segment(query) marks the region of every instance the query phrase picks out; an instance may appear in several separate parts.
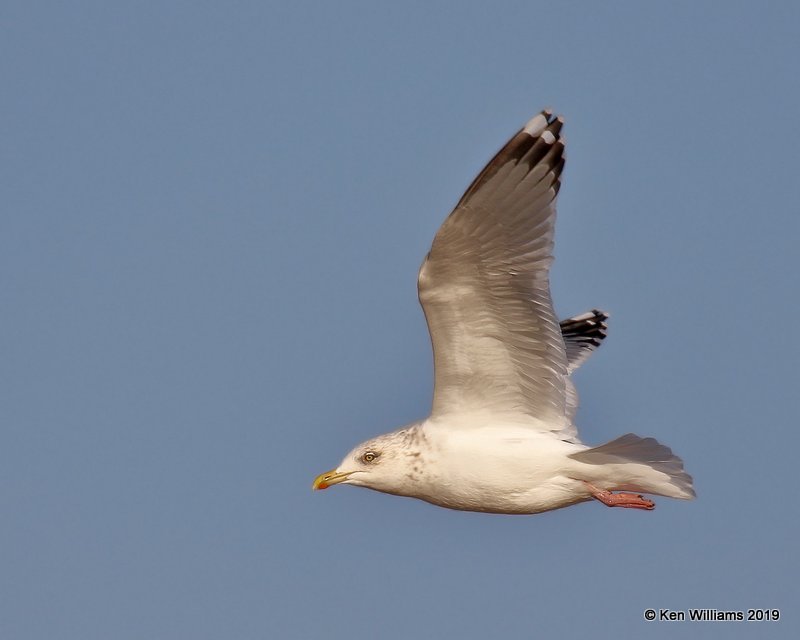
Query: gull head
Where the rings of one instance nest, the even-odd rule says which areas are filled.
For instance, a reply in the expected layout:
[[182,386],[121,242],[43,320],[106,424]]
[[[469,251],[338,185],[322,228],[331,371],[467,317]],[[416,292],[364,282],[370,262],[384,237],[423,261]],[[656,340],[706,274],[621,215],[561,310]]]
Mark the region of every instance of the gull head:
[[312,485],[313,490],[321,490],[337,484],[347,484],[364,487],[383,492],[403,495],[417,480],[422,469],[422,462],[418,439],[415,430],[411,427],[380,436],[361,443],[346,455],[338,467],[317,476]]

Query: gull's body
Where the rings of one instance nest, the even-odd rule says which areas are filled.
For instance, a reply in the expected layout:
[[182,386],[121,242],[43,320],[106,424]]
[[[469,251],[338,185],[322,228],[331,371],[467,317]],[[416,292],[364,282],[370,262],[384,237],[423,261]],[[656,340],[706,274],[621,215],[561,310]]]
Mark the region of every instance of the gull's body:
[[652,509],[653,503],[637,495],[610,491],[627,490],[679,498],[693,498],[692,481],[673,452],[651,439],[629,434],[594,449],[580,442],[573,420],[578,399],[569,376],[603,339],[605,314],[596,311],[558,323],[548,289],[555,220],[555,203],[564,162],[560,120],[543,111],[516,134],[481,172],[439,230],[418,274],[419,298],[426,315],[434,351],[435,384],[432,414],[425,420],[361,444],[348,454],[337,469],[317,477],[314,489],[344,483],[421,499],[452,509],[502,513],[537,513],[596,498],[608,505]]
[[[425,447],[431,454],[420,453],[417,471],[405,476],[396,493],[416,497],[440,506],[463,510],[516,514],[534,513],[569,505],[590,498],[589,492],[581,482],[570,477],[569,468],[564,463],[570,454],[579,452],[587,447],[562,441],[532,430],[526,425],[500,424],[487,416],[488,420],[479,420],[465,431],[463,423],[457,425],[427,421],[409,428],[424,433]],[[581,463],[573,462],[576,470]]]

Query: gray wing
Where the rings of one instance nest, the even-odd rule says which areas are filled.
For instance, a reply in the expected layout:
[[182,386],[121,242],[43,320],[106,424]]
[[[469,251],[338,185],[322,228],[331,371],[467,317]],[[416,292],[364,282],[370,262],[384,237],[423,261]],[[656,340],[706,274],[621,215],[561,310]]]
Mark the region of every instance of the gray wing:
[[434,351],[435,381],[432,418],[459,414],[505,416],[540,429],[558,433],[570,426],[566,416],[566,383],[568,363],[560,327],[553,310],[549,287],[556,212],[555,202],[564,163],[564,144],[559,135],[564,121],[545,111],[533,118],[495,156],[473,182],[435,236],[432,247],[421,268],[418,281],[419,296],[427,321]]
[[[561,321],[560,325],[565,344],[568,363],[568,370],[570,374],[582,365],[607,336],[607,325],[608,313],[595,309],[593,310]],[[578,394],[573,381],[569,377],[566,382],[566,414],[569,421],[573,426],[571,430],[567,430],[561,435],[565,439],[575,442],[580,442],[577,431],[574,425],[574,418],[579,402]]]

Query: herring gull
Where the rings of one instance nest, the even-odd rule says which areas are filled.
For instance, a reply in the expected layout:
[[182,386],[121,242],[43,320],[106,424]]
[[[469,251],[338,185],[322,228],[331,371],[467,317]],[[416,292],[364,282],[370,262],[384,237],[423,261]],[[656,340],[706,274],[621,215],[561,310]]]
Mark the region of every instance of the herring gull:
[[549,271],[553,256],[556,203],[564,161],[563,119],[546,110],[536,115],[500,150],[475,179],[439,229],[418,273],[418,291],[432,341],[435,377],[432,410],[428,418],[357,445],[334,470],[319,475],[312,484],[315,490],[343,483],[419,499],[450,509],[509,514],[535,514],[594,499],[608,506],[652,510],[655,504],[641,493],[689,500],[695,496],[691,477],[684,471],[682,461],[658,441],[629,433],[595,448],[581,442],[573,419],[579,402],[570,375],[604,339],[606,314],[596,310],[558,322],[550,297]]

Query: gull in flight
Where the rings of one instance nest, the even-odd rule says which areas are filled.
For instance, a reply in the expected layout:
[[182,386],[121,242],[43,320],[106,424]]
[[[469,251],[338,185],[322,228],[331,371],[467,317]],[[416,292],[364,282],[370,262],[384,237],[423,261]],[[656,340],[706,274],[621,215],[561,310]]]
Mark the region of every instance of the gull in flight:
[[553,257],[556,198],[564,165],[563,119],[543,110],[516,133],[477,176],[438,231],[418,274],[418,292],[430,333],[434,356],[435,378],[432,410],[429,418],[366,441],[347,454],[338,467],[315,478],[313,489],[347,484],[419,499],[450,509],[509,514],[534,514],[594,499],[608,506],[652,510],[655,504],[641,493],[689,500],[695,496],[691,476],[684,471],[682,460],[654,439],[627,434],[595,448],[581,443],[574,421],[578,400],[570,375],[604,339],[606,314],[597,310],[558,322],[550,297],[549,272]]

